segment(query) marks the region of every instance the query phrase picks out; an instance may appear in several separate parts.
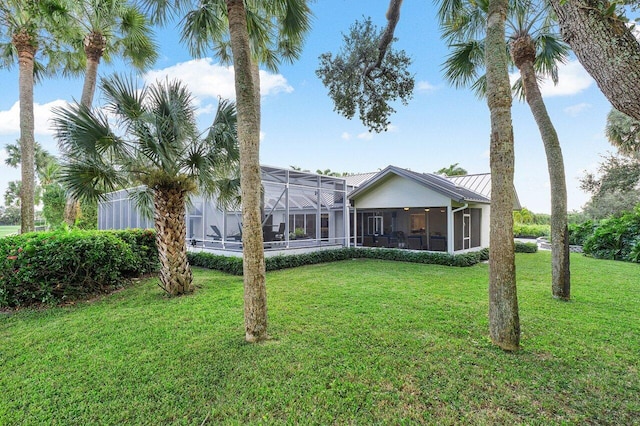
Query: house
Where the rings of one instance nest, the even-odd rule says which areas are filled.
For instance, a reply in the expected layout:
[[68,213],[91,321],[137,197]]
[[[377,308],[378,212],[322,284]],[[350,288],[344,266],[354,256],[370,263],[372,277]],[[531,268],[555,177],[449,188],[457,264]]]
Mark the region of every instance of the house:
[[[263,194],[263,232],[266,256],[289,252],[305,252],[353,245],[453,252],[488,247],[491,182],[489,173],[457,177],[445,177],[427,173],[418,173],[391,165],[379,172],[342,177],[323,176],[317,174],[262,165],[261,169]],[[191,250],[206,250],[216,253],[241,256],[242,252],[242,221],[239,209],[225,209],[218,206],[216,200],[194,196],[187,209],[187,239]],[[140,227],[153,227],[153,221],[141,217],[130,195],[131,190],[122,190],[109,194],[99,205],[98,215],[99,229],[122,229]]]
[[[463,176],[448,177],[427,173],[420,173],[393,166],[389,166],[363,181],[360,176],[354,176],[352,182],[359,180],[354,190],[350,192],[352,241],[359,245],[365,246],[403,248],[446,252],[451,253],[467,250],[483,248],[489,246],[489,229],[491,182],[491,174],[479,174]],[[515,209],[521,208],[516,195]]]

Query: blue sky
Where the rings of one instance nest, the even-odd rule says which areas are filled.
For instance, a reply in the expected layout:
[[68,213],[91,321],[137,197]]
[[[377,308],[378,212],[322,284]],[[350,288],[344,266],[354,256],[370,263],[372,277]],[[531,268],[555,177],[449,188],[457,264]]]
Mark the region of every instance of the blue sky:
[[[277,74],[261,72],[262,103],[261,163],[281,167],[296,166],[311,170],[324,169],[341,172],[369,172],[393,165],[421,172],[431,172],[457,162],[471,173],[489,172],[489,117],[487,105],[467,90],[450,87],[442,77],[441,66],[448,48],[440,38],[432,2],[404,1],[396,34],[398,38],[395,47],[406,51],[413,59],[411,70],[416,80],[416,89],[408,107],[398,104],[389,131],[379,134],[371,133],[356,119],[348,120],[334,112],[326,90],[315,74],[319,55],[328,51],[337,52],[342,43],[342,36],[355,20],[368,16],[379,26],[385,26],[386,0],[324,0],[312,3],[314,19],[301,59],[292,64],[283,64]],[[579,179],[585,170],[596,171],[601,155],[613,150],[604,136],[604,129],[610,106],[593,81],[575,60],[560,68],[560,85],[543,85],[545,101],[560,138],[565,160],[569,209],[579,210],[589,197],[579,189]],[[202,129],[212,121],[218,96],[234,98],[232,70],[211,57],[195,61],[179,42],[179,34],[173,25],[156,31],[162,54],[154,67],[144,78],[151,82],[166,75],[185,80],[197,99]],[[536,212],[550,212],[549,180],[544,150],[536,125],[526,104],[514,100],[513,116],[516,156],[515,185],[522,205]],[[49,129],[50,107],[81,98],[82,80],[57,79],[45,81],[35,87],[36,139],[49,151],[57,154],[56,144]],[[18,106],[18,73],[0,69],[0,147],[19,138]],[[21,178],[19,172],[4,165],[6,153],[1,151],[0,195],[3,195],[8,181]],[[107,75],[115,71],[127,71],[123,65],[108,66],[101,64],[100,75]]]

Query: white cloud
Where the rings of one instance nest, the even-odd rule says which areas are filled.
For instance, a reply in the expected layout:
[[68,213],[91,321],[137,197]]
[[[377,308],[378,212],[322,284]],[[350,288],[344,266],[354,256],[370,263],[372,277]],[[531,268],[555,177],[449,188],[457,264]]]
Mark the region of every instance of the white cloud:
[[[163,69],[153,70],[145,74],[144,79],[148,84],[165,78],[182,80],[196,98],[200,99],[221,97],[227,99],[235,99],[235,91],[233,67],[221,66],[209,58],[186,61]],[[261,95],[264,96],[281,93],[291,93],[293,89],[281,74],[271,74],[261,69],[260,74]]]
[[573,117],[575,117],[579,115],[584,111],[592,107],[592,105],[588,103],[583,102],[581,103],[564,108],[564,112],[569,115]]
[[[67,105],[67,102],[63,100],[56,100],[45,104],[34,103],[34,133],[37,135],[49,135],[53,134],[50,121],[52,117],[52,108],[59,107]],[[19,102],[15,102],[9,110],[0,111],[0,134],[14,134],[19,135],[20,130],[19,109]]]
[[347,132],[343,132],[341,135],[341,138],[344,140],[350,140],[352,138],[351,134]]
[[[542,96],[546,98],[557,96],[568,96],[575,95],[589,88],[595,82],[591,77],[577,60],[574,60],[558,66],[558,84],[554,85],[553,81],[549,78],[543,79],[539,84]],[[509,74],[511,85],[521,76],[518,72]]]
[[417,90],[421,92],[427,92],[432,91],[436,89],[436,86],[433,85],[427,81],[421,81],[417,82]]
[[262,131],[260,131],[259,135],[259,139],[261,143],[264,139],[265,139],[266,135],[267,134]]
[[578,61],[576,60],[558,66],[558,76],[559,80],[557,85],[554,85],[550,78],[543,80],[540,86],[543,97],[564,96],[568,96],[577,94],[589,88],[594,82],[590,76]]
[[370,140],[373,138],[373,134],[374,133],[366,131],[368,132],[363,132],[357,135],[358,140],[359,139],[366,140]]

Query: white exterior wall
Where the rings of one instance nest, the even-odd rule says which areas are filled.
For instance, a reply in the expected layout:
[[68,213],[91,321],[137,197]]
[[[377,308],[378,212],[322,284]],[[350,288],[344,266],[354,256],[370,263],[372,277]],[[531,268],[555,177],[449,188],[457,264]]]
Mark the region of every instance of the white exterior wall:
[[450,198],[429,189],[420,184],[405,178],[395,175],[393,175],[383,181],[376,184],[372,190],[367,191],[358,197],[355,204],[358,209],[398,208],[409,207],[442,206],[450,206],[451,202]]

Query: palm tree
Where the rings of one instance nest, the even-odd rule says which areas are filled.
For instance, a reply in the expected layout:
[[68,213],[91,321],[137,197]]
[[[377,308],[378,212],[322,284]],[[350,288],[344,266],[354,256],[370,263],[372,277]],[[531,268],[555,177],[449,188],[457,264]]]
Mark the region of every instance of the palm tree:
[[150,68],[155,62],[158,56],[156,43],[153,39],[153,31],[146,15],[136,6],[131,4],[126,0],[87,0],[78,3],[74,15],[81,32],[83,50],[86,58],[86,65],[83,89],[80,103],[88,107],[92,105],[97,79],[99,63],[104,58],[106,62],[111,62],[115,56],[122,58],[137,70],[144,71]]
[[[520,71],[521,79],[515,84],[515,91],[522,91],[538,126],[546,153],[551,190],[552,287],[552,293],[555,298],[569,301],[570,293],[569,244],[567,218],[567,195],[563,156],[558,137],[543,100],[538,83],[540,76],[550,76],[556,84],[558,79],[557,64],[566,60],[569,48],[556,33],[551,8],[545,3],[535,3],[529,0],[521,1],[512,0],[509,4],[507,19],[509,49],[513,63]],[[479,2],[466,1],[451,9],[443,19],[443,36],[452,44],[453,50],[444,64],[446,78],[457,86],[471,86],[477,94],[483,96],[485,92],[484,76],[480,75],[485,63],[480,51],[485,47],[484,37],[488,3],[484,0]]]
[[[143,185],[147,189],[136,194],[136,199],[144,212],[144,201],[153,199],[156,239],[161,266],[160,275],[160,286],[172,296],[193,291],[192,276],[186,254],[186,204],[190,195],[196,193],[210,195],[216,193],[216,177],[229,173],[237,162],[238,154],[236,132],[236,117],[234,104],[224,101],[220,102],[214,121],[204,137],[198,132],[191,94],[179,81],[166,81],[139,88],[129,79],[115,76],[102,80],[101,89],[107,103],[102,110],[92,110],[81,104],[54,110],[54,127],[60,148],[67,157],[61,172],[61,179],[76,199],[96,200],[107,192],[131,185]],[[121,137],[115,133],[118,129],[125,133]],[[115,117],[114,123],[110,123],[110,115]]]
[[[92,104],[96,86],[99,63],[103,57],[108,63],[115,57],[121,57],[139,71],[146,71],[157,59],[157,45],[151,37],[153,33],[147,18],[138,7],[129,4],[127,0],[88,0],[77,3],[73,14],[78,27],[76,38],[80,40],[84,55],[81,62],[86,62],[84,81],[80,103],[90,108]],[[74,225],[78,211],[79,202],[68,196],[65,208],[65,222],[70,226]]]
[[36,73],[45,71],[45,65],[55,68],[57,63],[52,62],[44,65],[35,63],[38,55],[51,57],[55,55],[57,46],[52,35],[62,30],[61,19],[66,13],[63,1],[51,0],[4,0],[0,6],[0,41],[4,41],[0,47],[0,68],[11,68],[17,59],[19,70],[19,81],[21,168],[21,233],[34,231],[35,178],[34,171],[34,152],[35,148],[33,98],[34,77]]
[[442,168],[435,172],[435,173],[439,174],[443,174],[447,176],[460,176],[468,174],[467,170],[459,166],[459,163],[455,163],[447,167],[443,168]]
[[[492,342],[504,350],[514,351],[519,349],[520,330],[515,269],[515,252],[513,236],[513,217],[512,212],[514,201],[513,183],[514,167],[514,155],[513,132],[511,116],[511,88],[509,82],[507,48],[505,38],[505,21],[508,9],[508,0],[480,0],[486,7],[486,25],[471,22],[486,29],[486,37],[484,45],[474,58],[477,62],[484,53],[486,96],[491,118],[490,161],[492,180],[492,187],[490,228],[489,293],[489,329]],[[455,0],[441,0],[439,14],[441,22],[446,26],[452,19],[462,19],[462,2]]]
[[[193,56],[202,56],[211,48],[223,62],[233,63],[234,67],[238,121],[238,138],[240,146],[240,178],[243,225],[243,264],[245,300],[245,339],[251,343],[267,339],[266,281],[261,214],[261,182],[259,156],[260,97],[259,63],[274,71],[282,60],[293,61],[301,52],[303,38],[310,26],[310,11],[306,0],[277,0],[268,2],[257,0],[207,0],[203,1],[183,0],[174,2],[178,11],[188,10],[182,21],[182,41],[187,43]],[[163,0],[145,0],[146,4],[152,8],[152,15],[161,20],[166,16],[168,4]]]
[[605,130],[607,138],[612,145],[617,148],[620,154],[640,160],[640,121],[633,118],[613,108],[612,108],[607,117],[606,129]]

